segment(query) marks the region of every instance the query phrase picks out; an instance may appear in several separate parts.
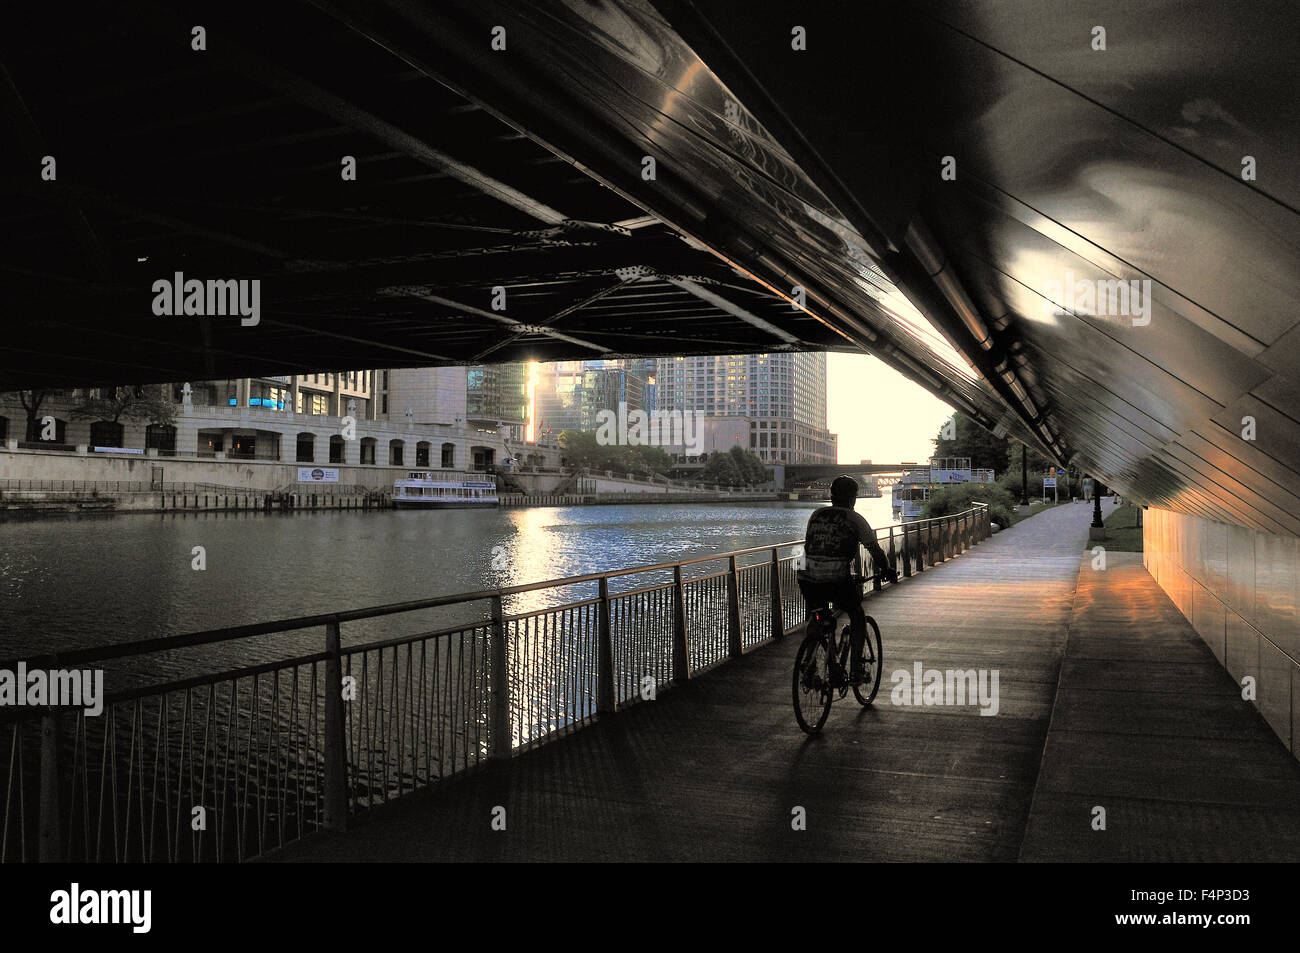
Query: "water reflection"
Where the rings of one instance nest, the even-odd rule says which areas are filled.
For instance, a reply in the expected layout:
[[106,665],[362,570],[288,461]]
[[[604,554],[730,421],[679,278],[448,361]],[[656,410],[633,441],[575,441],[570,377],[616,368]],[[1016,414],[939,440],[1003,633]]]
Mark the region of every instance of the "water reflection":
[[[0,593],[5,609],[0,622],[0,657],[10,658],[89,645],[124,642],[184,632],[337,611],[690,558],[800,538],[813,504],[766,503],[720,506],[681,504],[422,512],[404,511],[278,515],[244,514],[144,515],[0,523]],[[322,634],[319,629],[170,654],[153,673],[169,676],[320,650]],[[343,628],[345,645],[417,633],[483,618],[485,603],[472,606],[350,623]],[[521,612],[596,593],[594,583],[579,592],[552,590],[513,598],[506,611]],[[888,524],[888,500],[861,500],[858,507],[876,526]],[[193,571],[191,550],[205,546],[207,570]],[[645,575],[611,585],[614,592],[651,583]]]

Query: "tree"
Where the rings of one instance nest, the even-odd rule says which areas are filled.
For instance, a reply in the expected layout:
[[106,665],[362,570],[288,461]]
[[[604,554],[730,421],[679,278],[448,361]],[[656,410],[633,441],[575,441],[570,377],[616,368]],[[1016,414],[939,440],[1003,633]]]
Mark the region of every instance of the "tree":
[[626,457],[630,468],[643,473],[663,475],[673,464],[670,455],[660,447],[639,445],[626,447]]
[[1011,511],[1017,505],[1013,495],[1000,485],[955,484],[932,490],[922,510],[922,517],[929,518],[956,514],[971,508],[974,501],[988,504],[991,521],[1005,527],[1011,524]]
[[599,445],[594,432],[570,431],[565,429],[559,436],[559,442],[564,449],[566,463],[576,469],[589,468],[596,469],[605,469],[600,465],[604,457],[606,448]]
[[[962,457],[971,459],[971,467],[992,469],[999,475],[1008,469],[1010,461],[1007,438],[998,437],[975,422],[973,418],[961,411],[954,413],[955,435],[953,439],[944,439],[944,431],[948,426],[947,422],[934,439],[936,457]],[[1014,462],[1019,463],[1019,453]]]
[[767,466],[754,454],[738,446],[734,446],[726,453],[715,453],[710,457],[701,471],[700,478],[702,482],[733,486],[766,483],[770,478]]
[[670,456],[661,448],[641,445],[618,445],[600,444],[595,431],[566,431],[560,434],[560,442],[564,449],[566,464],[577,469],[585,468],[648,474],[666,472],[672,465]]
[[18,392],[20,402],[26,413],[26,441],[34,441],[40,438],[39,412],[43,403],[53,392],[49,390],[39,389],[41,390],[22,390]]
[[79,419],[102,420],[117,424],[123,417],[152,424],[173,425],[176,418],[176,406],[171,397],[169,385],[155,385],[112,387],[90,392],[68,412]]

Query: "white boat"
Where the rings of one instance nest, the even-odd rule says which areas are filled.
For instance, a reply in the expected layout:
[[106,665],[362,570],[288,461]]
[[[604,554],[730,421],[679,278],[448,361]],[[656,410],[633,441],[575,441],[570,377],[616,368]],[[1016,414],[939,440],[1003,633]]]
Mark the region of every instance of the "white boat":
[[425,471],[411,471],[407,478],[395,481],[393,499],[394,505],[399,508],[472,508],[494,507],[499,505],[497,485],[493,475],[480,480],[458,480],[438,479],[433,472]]
[[895,518],[905,521],[920,517],[932,491],[949,485],[968,483],[987,485],[994,483],[995,475],[993,470],[981,468],[971,469],[969,458],[932,458],[927,466],[909,466],[905,468],[899,480],[891,489],[892,506]]

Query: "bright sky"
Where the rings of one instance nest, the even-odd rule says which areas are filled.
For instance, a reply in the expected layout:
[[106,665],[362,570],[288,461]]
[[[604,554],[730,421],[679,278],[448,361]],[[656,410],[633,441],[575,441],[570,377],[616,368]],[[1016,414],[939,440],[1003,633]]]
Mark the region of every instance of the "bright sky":
[[828,428],[838,435],[839,463],[856,463],[864,459],[885,463],[926,462],[933,452],[932,439],[953,411],[950,407],[875,358],[868,355],[827,353],[828,392]]

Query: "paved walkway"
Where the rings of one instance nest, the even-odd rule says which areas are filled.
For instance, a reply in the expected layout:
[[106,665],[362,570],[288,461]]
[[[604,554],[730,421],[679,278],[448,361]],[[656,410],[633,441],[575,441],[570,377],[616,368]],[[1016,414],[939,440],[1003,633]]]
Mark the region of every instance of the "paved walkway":
[[[1294,861],[1300,859],[1300,765],[1250,704],[1242,700],[1239,687],[1144,568],[1139,554],[1109,553],[1105,572],[1093,571],[1090,557],[1082,561],[1057,696],[1021,856],[1021,860],[1188,861]],[[1105,808],[1106,831],[1092,829],[1094,808]]]
[[[1085,552],[1090,509],[1081,504],[1052,508],[980,544],[969,552],[867,600],[884,639],[885,677],[876,706],[862,710],[850,696],[836,703],[822,735],[809,738],[798,730],[791,711],[790,670],[798,639],[788,638],[554,744],[370,814],[347,835],[320,834],[267,859],[296,861],[811,860],[1223,859],[1262,856],[1300,859],[1300,817],[1284,806],[1300,804],[1300,767],[1238,694],[1228,677],[1137,561],[1113,553],[1106,573],[1093,572]],[[1000,710],[991,718],[976,707],[903,706],[890,701],[891,674],[920,662],[924,669],[997,669]],[[1107,832],[1091,831],[1093,805],[1108,807]],[[491,830],[492,810],[505,806],[507,830]],[[791,829],[796,807],[806,813],[806,830]]]

